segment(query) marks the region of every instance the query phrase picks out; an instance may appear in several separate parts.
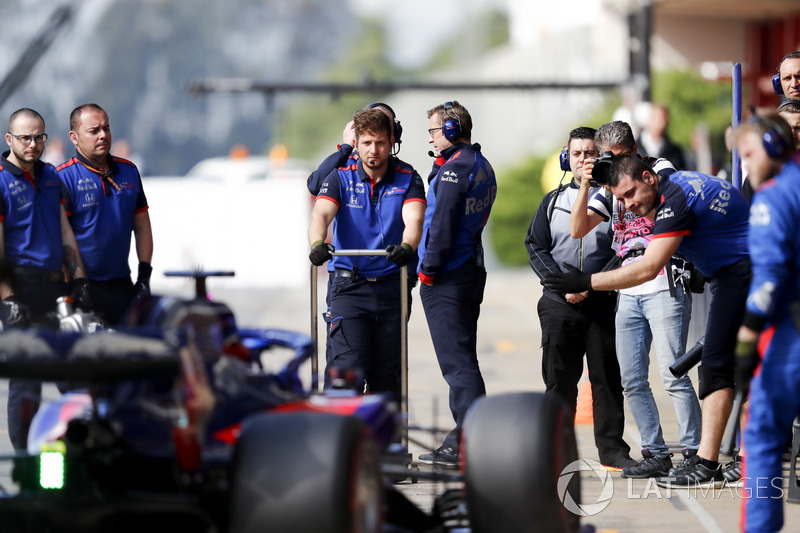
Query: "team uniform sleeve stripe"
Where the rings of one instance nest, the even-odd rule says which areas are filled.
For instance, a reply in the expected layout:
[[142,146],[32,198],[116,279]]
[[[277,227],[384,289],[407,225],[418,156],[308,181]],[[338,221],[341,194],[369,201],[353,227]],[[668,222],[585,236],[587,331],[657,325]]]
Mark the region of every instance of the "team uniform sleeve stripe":
[[654,240],[656,238],[660,238],[680,236],[686,236],[691,234],[691,230],[683,230],[679,231],[669,232],[657,234],[653,235]]
[[610,219],[607,215],[596,208],[590,205],[586,207],[588,209],[599,215],[604,221],[608,221]]
[[319,195],[315,198],[317,198],[317,200],[323,199],[332,202],[337,205],[338,208],[341,205],[340,202],[333,198],[328,196],[323,195]]
[[135,210],[135,214],[136,214],[147,211],[149,208],[149,206],[145,206],[139,209]]
[[425,198],[409,198],[404,201],[403,205],[413,202],[421,202],[427,205],[427,202]]

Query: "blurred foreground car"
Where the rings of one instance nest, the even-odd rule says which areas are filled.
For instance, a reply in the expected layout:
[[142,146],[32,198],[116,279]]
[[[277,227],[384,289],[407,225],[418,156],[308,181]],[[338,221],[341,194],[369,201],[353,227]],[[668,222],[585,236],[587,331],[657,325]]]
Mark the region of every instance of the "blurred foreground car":
[[[378,395],[312,394],[304,388],[297,370],[314,354],[310,338],[290,331],[238,328],[230,308],[204,298],[206,274],[198,273],[196,299],[153,296],[141,301],[130,311],[125,328],[114,331],[63,333],[41,330],[11,331],[0,334],[0,376],[59,382],[68,393],[41,408],[30,431],[27,453],[13,457],[13,479],[20,491],[0,497],[0,531],[86,531],[377,532],[577,532],[580,520],[561,504],[566,495],[580,502],[579,476],[560,488],[559,473],[578,457],[571,414],[555,397],[534,393],[507,394],[479,400],[465,421],[462,448],[465,458],[459,470],[412,471],[386,455],[402,428],[397,406]],[[402,495],[390,480],[404,477],[460,483],[459,487],[437,495],[431,512],[421,509]],[[279,372],[266,372],[261,365],[262,352],[283,347],[294,352]]]

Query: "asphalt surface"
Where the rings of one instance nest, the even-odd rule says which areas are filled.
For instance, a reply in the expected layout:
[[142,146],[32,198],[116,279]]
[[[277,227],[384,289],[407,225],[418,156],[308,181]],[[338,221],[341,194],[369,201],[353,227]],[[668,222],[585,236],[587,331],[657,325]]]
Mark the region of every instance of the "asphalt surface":
[[[542,292],[538,280],[529,269],[490,269],[479,325],[478,350],[480,363],[489,395],[507,392],[544,390],[541,372],[540,329],[535,307]],[[647,480],[627,480],[612,472],[613,495],[601,511],[582,520],[605,532],[676,531],[726,532],[738,530],[739,512],[743,488],[729,487],[706,492],[668,491]],[[441,378],[416,288],[409,328],[409,420],[411,424],[451,428],[452,422],[447,403],[447,386]],[[227,302],[235,311],[240,327],[263,327],[310,331],[310,301],[308,285],[273,289],[226,289],[224,279],[209,280],[209,287],[216,299]],[[660,410],[664,435],[668,442],[678,442],[678,433],[674,410],[655,369],[651,367],[650,381]],[[401,491],[423,508],[430,509],[435,495],[445,488],[442,483],[406,480],[398,485]],[[609,491],[600,476],[592,472],[582,472],[583,504],[592,504],[606,500]],[[598,461],[591,424],[576,425],[580,459]],[[0,454],[11,453],[6,429],[6,382],[0,383]],[[423,432],[411,435],[421,444],[411,443],[413,458],[439,444],[436,436]],[[633,450],[632,455],[638,459],[639,435],[628,412],[625,437]],[[174,279],[169,285],[155,290],[187,296],[191,296],[191,285]],[[784,503],[786,524],[800,523],[800,505]],[[0,486],[9,489],[8,463],[0,463]],[[320,279],[320,309],[323,301],[326,278],[323,274]],[[503,435],[497,435],[498,453],[504,453]],[[57,391],[48,387],[44,395],[55,398]],[[310,379],[310,366],[302,369],[304,379]]]

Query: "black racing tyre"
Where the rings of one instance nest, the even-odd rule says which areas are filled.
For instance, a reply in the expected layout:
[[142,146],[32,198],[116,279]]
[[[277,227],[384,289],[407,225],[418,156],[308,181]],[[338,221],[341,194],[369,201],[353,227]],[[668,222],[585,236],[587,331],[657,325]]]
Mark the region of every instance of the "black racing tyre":
[[377,448],[367,429],[360,420],[350,417],[317,413],[288,413],[263,415],[246,422],[235,448],[232,465],[230,512],[230,531],[237,533],[271,532],[294,533],[375,533],[380,530],[382,519],[383,485]]
[[[515,393],[482,398],[475,403],[468,413],[463,428],[462,451],[465,457],[465,490],[472,531],[476,533],[577,532],[580,525],[580,518],[566,510],[559,495],[557,486],[561,471],[578,457],[572,414],[564,403],[554,395],[535,393]],[[566,489],[574,502],[580,502],[580,477],[576,475],[570,479]]]

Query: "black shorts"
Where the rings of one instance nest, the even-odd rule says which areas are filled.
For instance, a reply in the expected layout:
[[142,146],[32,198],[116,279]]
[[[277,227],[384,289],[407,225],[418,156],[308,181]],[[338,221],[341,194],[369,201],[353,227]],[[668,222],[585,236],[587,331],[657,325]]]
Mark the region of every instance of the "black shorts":
[[743,319],[751,278],[751,265],[748,257],[721,269],[715,274],[710,283],[711,299],[701,362],[703,369],[699,371],[700,383],[698,392],[701,399],[718,389],[734,387],[735,346],[738,331]]

